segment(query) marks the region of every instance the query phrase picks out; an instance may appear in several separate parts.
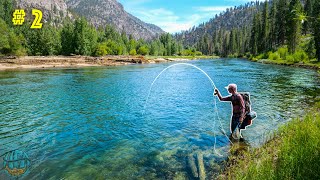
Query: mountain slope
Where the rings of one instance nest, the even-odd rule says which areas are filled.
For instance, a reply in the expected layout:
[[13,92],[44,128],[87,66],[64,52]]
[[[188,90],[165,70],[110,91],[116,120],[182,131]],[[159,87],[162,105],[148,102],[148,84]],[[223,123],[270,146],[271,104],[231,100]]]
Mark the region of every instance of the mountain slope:
[[128,34],[130,34],[137,39],[141,38],[144,39],[149,40],[165,32],[160,28],[156,26],[146,23],[126,12],[121,4],[115,0],[66,0],[68,8],[80,15],[85,16],[88,20],[90,22],[97,27],[100,26],[105,26],[106,24],[110,24],[114,25],[119,32],[124,31]]
[[39,9],[43,11],[43,22],[50,22],[55,25],[59,25],[65,17],[73,17],[79,15],[84,17],[92,24],[96,27],[100,26],[104,27],[108,24],[114,25],[119,32],[123,31],[137,39],[141,39],[150,40],[158,36],[163,33],[166,33],[162,29],[155,25],[146,23],[137,18],[130,14],[125,11],[122,5],[115,0],[15,0],[17,8],[21,8],[26,9],[29,16],[31,15],[31,9],[34,8]]
[[34,18],[30,18],[32,14],[31,15],[32,9],[40,9],[43,13],[43,18],[42,22],[46,23],[50,21],[53,25],[57,25],[61,23],[66,16],[72,17],[71,13],[67,11],[69,10],[68,9],[67,5],[64,0],[15,0],[16,7],[20,9],[20,8],[25,10],[26,12],[26,16],[29,17],[28,20],[30,20]]
[[253,17],[255,13],[262,9],[262,6],[260,6],[259,2],[251,2],[241,6],[228,8],[225,12],[221,13],[208,21],[208,22],[200,24],[198,27],[194,27],[187,31],[182,32],[175,35],[176,39],[182,41],[184,45],[191,46],[200,41],[205,35],[211,36],[217,31],[221,30],[221,29],[229,31],[235,28],[250,27],[252,23]]

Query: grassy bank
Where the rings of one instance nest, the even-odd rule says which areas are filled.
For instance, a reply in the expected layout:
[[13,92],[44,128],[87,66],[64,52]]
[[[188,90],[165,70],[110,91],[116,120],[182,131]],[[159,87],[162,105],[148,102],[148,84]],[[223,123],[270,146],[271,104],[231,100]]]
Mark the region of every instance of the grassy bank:
[[302,67],[314,69],[319,69],[320,71],[320,62],[303,62],[295,63],[290,61],[284,60],[279,60],[263,59],[258,59],[260,60],[254,59],[250,59],[251,61],[263,63],[267,64],[271,64],[284,65],[291,66]]
[[315,59],[313,54],[312,52],[306,53],[311,50],[309,50],[305,48],[303,48],[302,44],[301,47],[297,51],[293,53],[289,53],[288,48],[285,46],[281,47],[276,51],[275,52],[269,51],[271,52],[261,54],[257,56],[249,55],[246,57],[253,61],[264,63],[273,64],[286,65],[303,67],[316,69],[320,69],[320,62]]
[[248,151],[243,151],[239,154],[230,155],[227,167],[219,179],[320,179],[320,112],[319,114],[320,106],[319,102],[316,107],[303,118],[297,118],[286,125],[280,128],[276,136],[262,147]]

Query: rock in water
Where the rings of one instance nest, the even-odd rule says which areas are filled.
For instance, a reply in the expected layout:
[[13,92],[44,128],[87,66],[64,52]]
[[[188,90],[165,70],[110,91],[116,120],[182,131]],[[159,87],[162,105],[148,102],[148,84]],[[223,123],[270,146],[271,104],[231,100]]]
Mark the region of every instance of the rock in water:
[[179,173],[176,173],[173,179],[174,180],[187,180],[188,179],[186,174],[182,172],[177,172]]
[[205,180],[206,176],[204,164],[203,160],[203,156],[202,153],[198,152],[200,153],[197,153],[198,170],[199,178],[201,180]]
[[195,160],[192,154],[191,154],[189,155],[188,156],[188,163],[189,169],[190,169],[192,174],[194,178],[198,178],[199,177],[197,169],[195,162]]

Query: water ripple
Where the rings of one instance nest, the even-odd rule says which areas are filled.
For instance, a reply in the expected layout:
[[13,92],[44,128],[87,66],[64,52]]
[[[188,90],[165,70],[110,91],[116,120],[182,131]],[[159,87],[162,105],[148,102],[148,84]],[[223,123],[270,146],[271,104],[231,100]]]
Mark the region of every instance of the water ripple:
[[[148,101],[147,109],[143,109],[148,90],[156,75],[171,64],[156,64],[120,67],[72,69],[58,69],[38,71],[0,72],[0,118],[0,154],[18,148],[26,152],[32,161],[32,167],[24,179],[102,179],[116,178],[120,179],[153,177],[153,173],[162,178],[163,173],[184,171],[185,165],[185,157],[192,153],[200,152],[204,154],[205,165],[224,159],[213,152],[213,141],[217,140],[217,151],[226,157],[229,146],[229,141],[221,132],[218,126],[214,115],[212,94],[213,90],[209,81],[201,73],[189,67],[177,67],[170,69],[160,77],[154,86]],[[259,114],[252,127],[243,132],[249,144],[256,146],[260,146],[266,133],[275,129],[292,118],[304,114],[306,109],[319,97],[320,89],[320,80],[315,71],[295,68],[254,63],[246,60],[217,60],[191,61],[206,72],[213,79],[223,95],[228,95],[223,87],[231,83],[237,83],[240,91],[250,91],[253,104],[252,108]],[[218,103],[223,128],[228,132],[230,119],[230,103]]]

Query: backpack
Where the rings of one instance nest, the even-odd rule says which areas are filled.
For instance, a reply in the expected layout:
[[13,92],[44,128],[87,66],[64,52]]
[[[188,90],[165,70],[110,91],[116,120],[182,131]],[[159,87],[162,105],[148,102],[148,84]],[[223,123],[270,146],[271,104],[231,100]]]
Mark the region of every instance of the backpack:
[[239,92],[239,93],[242,97],[244,101],[245,107],[245,114],[247,114],[251,112],[251,104],[250,97],[250,93],[246,92]]
[[242,97],[244,101],[245,107],[245,113],[246,115],[244,119],[242,125],[241,123],[240,129],[245,129],[247,125],[248,126],[252,125],[252,120],[253,120],[257,117],[257,113],[251,110],[251,108],[250,93],[248,92],[239,92],[239,93]]

